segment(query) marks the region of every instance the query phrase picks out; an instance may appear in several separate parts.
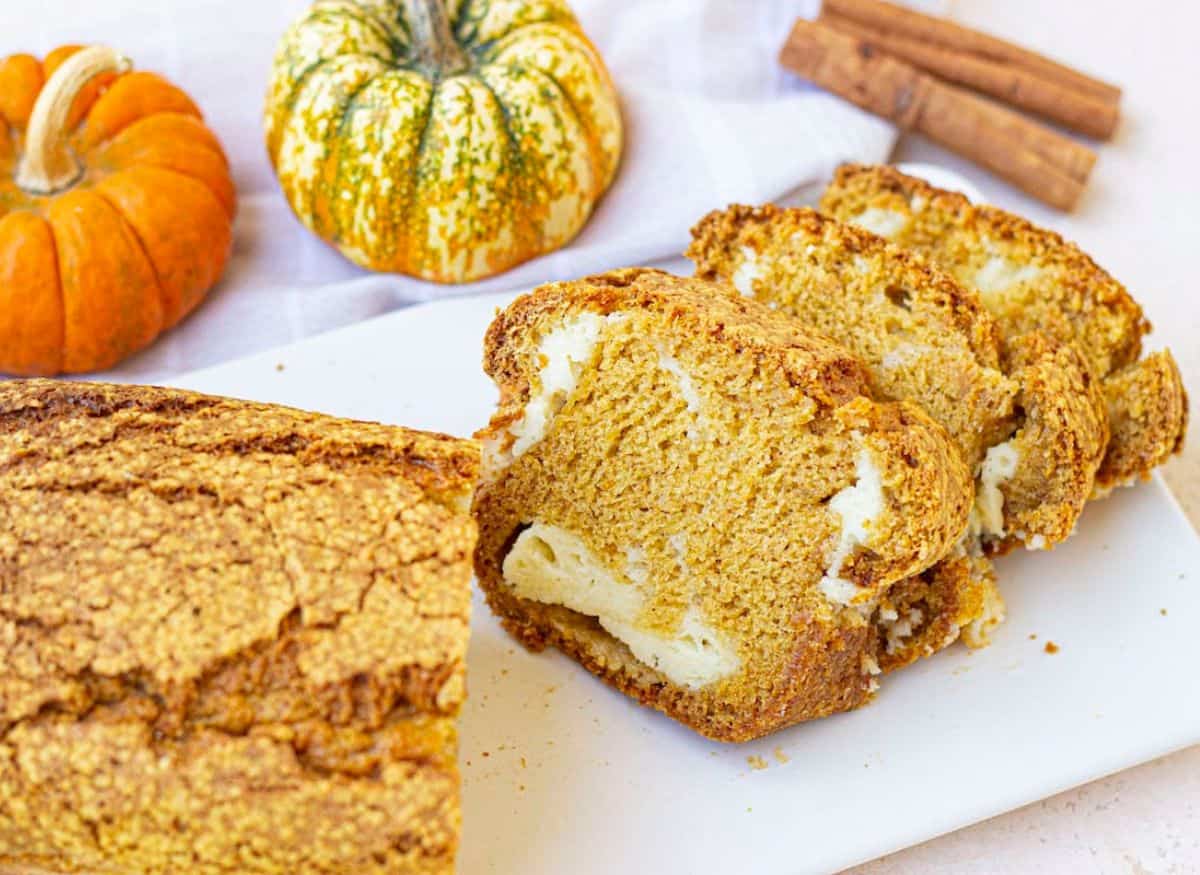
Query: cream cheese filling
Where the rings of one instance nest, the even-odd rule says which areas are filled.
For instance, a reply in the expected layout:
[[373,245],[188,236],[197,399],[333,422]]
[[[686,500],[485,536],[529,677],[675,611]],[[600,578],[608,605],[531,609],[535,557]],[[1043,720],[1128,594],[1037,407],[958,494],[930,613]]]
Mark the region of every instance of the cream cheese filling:
[[853,223],[865,229],[882,237],[890,238],[902,231],[908,223],[909,219],[906,215],[897,211],[872,206],[853,219]]
[[974,274],[973,283],[981,293],[988,294],[998,293],[1022,283],[1036,279],[1041,273],[1041,268],[1032,264],[1019,264],[1002,255],[993,254],[983,266]]
[[731,281],[735,288],[743,297],[754,297],[753,283],[761,277],[761,269],[758,263],[758,257],[756,251],[748,246],[741,246],[742,260],[732,275]]
[[831,498],[828,505],[830,510],[839,516],[841,525],[838,539],[835,545],[825,574],[820,582],[820,588],[828,600],[839,605],[849,605],[861,591],[854,582],[840,577],[843,565],[856,547],[867,543],[870,538],[870,525],[886,511],[886,505],[881,472],[874,462],[860,435],[855,435],[861,446],[856,461],[856,477],[854,483],[844,488]]
[[535,356],[541,363],[528,400],[519,418],[508,427],[511,443],[507,450],[500,450],[501,441],[491,441],[486,448],[489,468],[493,471],[505,467],[543,439],[550,424],[577,385],[582,372],[592,358],[605,329],[626,319],[628,315],[619,313],[606,315],[586,311],[575,314],[542,337]]
[[1015,474],[1019,464],[1020,454],[1011,440],[989,448],[982,463],[977,485],[975,501],[970,513],[968,533],[979,536],[1002,537],[1006,534],[1004,524],[1004,497],[1000,486]]
[[691,420],[687,429],[687,436],[692,441],[699,441],[702,435],[701,407],[702,403],[701,397],[691,376],[677,359],[660,346],[659,351],[659,367],[674,377],[678,390],[686,405]]
[[517,596],[546,604],[555,604],[595,618],[608,633],[626,645],[638,660],[662,673],[670,682],[695,690],[737,673],[742,665],[734,644],[706,622],[697,606],[688,607],[676,631],[669,635],[641,627],[636,620],[647,602],[641,585],[646,577],[644,555],[635,547],[626,552],[629,568],[627,574],[619,575],[606,566],[577,535],[566,529],[536,521],[519,534],[502,566],[503,578]]

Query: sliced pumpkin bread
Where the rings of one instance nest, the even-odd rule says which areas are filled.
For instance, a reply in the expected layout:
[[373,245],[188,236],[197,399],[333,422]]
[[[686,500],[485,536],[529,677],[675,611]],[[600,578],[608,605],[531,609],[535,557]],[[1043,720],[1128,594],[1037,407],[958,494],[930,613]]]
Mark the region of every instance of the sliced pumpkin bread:
[[968,286],[977,289],[985,306],[996,318],[1007,340],[1034,332],[1071,347],[1087,363],[1091,378],[1101,383],[1111,437],[1096,479],[1096,494],[1148,477],[1150,471],[1181,449],[1186,430],[1187,402],[1179,371],[1168,350],[1141,357],[1142,341],[1151,327],[1129,292],[1076,246],[1057,234],[997,208],[972,204],[964,195],[936,188],[887,166],[846,165],[840,168],[821,201],[822,212],[862,226],[924,256]]
[[478,448],[469,441],[166,389],[36,381],[0,382],[0,634],[6,655],[0,670],[0,871],[163,873],[452,873],[460,825],[455,718],[464,697],[471,555],[477,529],[464,510],[478,467]]
[[864,361],[877,397],[914,400],[949,430],[978,482],[973,529],[992,553],[1020,544],[1035,548],[1050,547],[1070,535],[1093,485],[1108,437],[1102,398],[1073,349],[1040,336],[1028,336],[1005,348],[999,328],[974,291],[878,236],[805,209],[767,207],[736,206],[710,214],[695,227],[687,255],[696,263],[698,276],[716,280],[824,332]]
[[483,432],[486,470],[473,507],[481,531],[475,569],[489,603],[511,633],[532,649],[555,646],[618,689],[715,739],[746,740],[803,720],[859,706],[869,699],[886,648],[872,619],[897,583],[918,574],[950,550],[965,528],[972,492],[968,470],[946,431],[914,404],[872,401],[868,373],[860,362],[834,343],[761,304],[729,295],[707,282],[646,270],[627,270],[537,289],[498,315],[485,337],[484,367],[500,389],[499,407]]

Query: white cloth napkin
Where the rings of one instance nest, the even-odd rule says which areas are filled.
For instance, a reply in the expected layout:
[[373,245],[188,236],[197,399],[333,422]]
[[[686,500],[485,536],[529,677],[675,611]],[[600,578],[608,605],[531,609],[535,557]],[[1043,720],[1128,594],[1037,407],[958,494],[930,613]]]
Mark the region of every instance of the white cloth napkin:
[[687,244],[689,227],[707,211],[734,202],[763,203],[825,178],[840,161],[885,161],[896,139],[893,127],[808,86],[779,67],[775,57],[795,17],[815,15],[818,0],[575,0],[574,9],[607,61],[621,94],[627,131],[626,151],[618,179],[579,238],[571,246],[484,282],[467,286],[439,286],[399,276],[370,274],[349,263],[298,225],[278,189],[262,144],[260,116],[270,60],[279,34],[308,5],[306,0],[115,0],[82,4],[75,0],[3,0],[0,21],[4,52],[24,50],[42,53],[63,42],[107,42],[125,51],[139,68],[161,72],[191,93],[227,149],[241,196],[234,253],[225,278],[193,316],[149,349],[98,379],[150,382],[284,344],[414,303],[447,296],[510,289],[678,255]]

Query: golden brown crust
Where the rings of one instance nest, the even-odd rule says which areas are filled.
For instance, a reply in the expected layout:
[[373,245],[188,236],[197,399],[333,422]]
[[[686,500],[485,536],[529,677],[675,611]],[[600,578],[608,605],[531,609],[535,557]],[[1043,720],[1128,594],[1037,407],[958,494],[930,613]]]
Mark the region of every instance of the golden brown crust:
[[771,204],[748,206],[735,204],[709,213],[691,229],[692,240],[685,255],[697,263],[697,275],[709,280],[726,279],[720,261],[731,256],[735,247],[761,240],[779,246],[781,237],[800,233],[805,240],[821,242],[846,256],[887,252],[888,266],[896,281],[918,287],[932,311],[967,342],[975,355],[985,367],[997,367],[1000,334],[998,328],[974,292],[961,286],[950,277],[906,251],[883,243],[877,235],[805,208],[786,208]]
[[916,401],[952,434],[972,470],[979,465],[988,446],[1004,439],[1013,430],[1012,405],[1016,387],[999,372],[999,333],[994,320],[987,314],[977,296],[946,275],[873,234],[804,209],[736,206],[711,213],[693,228],[687,255],[697,264],[697,275],[732,288],[747,266],[757,275],[750,287],[738,289],[830,336],[868,365],[873,393],[884,399]]
[[[1018,216],[991,206],[973,204],[962,194],[939,189],[888,166],[847,164],[840,166],[821,200],[821,211],[842,221],[853,221],[867,208],[893,209],[911,219],[902,231],[888,238],[923,255],[968,285],[974,285],[973,273],[984,254],[977,241],[986,240],[1021,264],[1033,264],[1052,270],[1052,282],[1040,283],[1041,300],[1020,299],[1011,303],[983,300],[1009,337],[1038,330],[1062,342],[1076,342],[1098,378],[1139,358],[1142,338],[1151,328],[1140,307],[1124,287],[1073,243]],[[923,207],[914,211],[914,199]]]
[[1006,539],[989,543],[990,550],[1000,553],[1022,544],[1048,546],[1061,542],[1071,534],[1092,491],[1096,475],[1109,443],[1108,419],[1101,390],[1074,344],[1062,344],[1036,332],[1012,339],[1005,345],[1005,368],[1021,385],[1017,403],[1022,414],[1019,427],[1011,439],[1021,458],[1014,474],[1001,485]]
[[1113,437],[1097,477],[1096,489],[1102,495],[1116,486],[1147,478],[1152,470],[1167,461],[1171,455],[1181,452],[1186,434],[1188,417],[1188,400],[1177,365],[1168,349],[1149,354],[1145,358],[1110,375],[1103,385],[1109,420]]
[[888,167],[847,165],[840,168],[822,200],[822,209],[840,219],[853,222],[869,209],[888,210],[905,218],[904,227],[889,238],[925,256],[967,284],[974,283],[991,256],[999,254],[1016,266],[1036,267],[1040,275],[983,297],[1009,338],[1036,332],[1063,343],[1074,344],[1108,399],[1108,415],[1113,418],[1106,457],[1097,475],[1096,492],[1103,495],[1114,486],[1148,477],[1151,470],[1181,448],[1186,430],[1185,394],[1177,369],[1169,358],[1149,356],[1141,368],[1137,364],[1150,324],[1126,289],[1073,244],[1054,233],[996,208],[971,204],[962,194],[940,190]]
[[334,871],[451,872],[459,822],[454,717],[461,703],[469,613],[469,557],[476,531],[460,507],[478,470],[478,450],[466,441],[166,389],[29,381],[0,384],[0,637],[6,652],[0,672],[0,863],[61,871],[312,873]]
[[[490,605],[516,637],[532,648],[556,646],[619,689],[716,739],[747,740],[801,720],[860,705],[870,695],[875,638],[863,613],[830,604],[816,588],[839,530],[824,502],[856,481],[855,458],[867,446],[888,491],[887,512],[871,530],[872,549],[850,553],[840,571],[864,591],[879,592],[942,556],[963,530],[971,495],[968,472],[946,434],[915,405],[870,402],[864,368],[841,348],[760,304],[730,296],[706,282],[641,269],[542,287],[500,314],[486,336],[485,367],[501,387],[501,405],[481,439],[500,444],[523,413],[546,359],[539,353],[540,339],[585,312],[621,316],[538,442],[494,471],[477,493],[474,510],[481,528],[475,568]],[[666,533],[686,528],[687,557],[649,565],[652,596],[676,617],[693,593],[699,563],[719,562],[701,596],[704,618],[718,630],[765,629],[745,645],[742,672],[702,688],[680,686],[641,661],[590,617],[518,597],[505,581],[503,563],[520,531],[534,522],[563,527],[586,541],[597,556],[618,557],[635,545],[657,563],[667,517]],[[678,422],[687,413],[656,361],[666,352],[690,376],[710,438],[692,442]]]
[[518,386],[528,389],[528,372],[523,370],[522,344],[515,340],[529,333],[532,327],[550,314],[568,309],[589,310],[605,314],[621,309],[651,309],[662,313],[668,320],[687,319],[698,334],[734,347],[751,346],[778,360],[794,380],[815,391],[819,401],[832,409],[859,395],[867,374],[861,363],[842,348],[816,332],[797,330],[753,305],[733,298],[716,300],[707,284],[681,284],[678,277],[651,268],[626,268],[565,283],[550,283],[518,298],[493,321],[484,338],[484,371],[503,389]]

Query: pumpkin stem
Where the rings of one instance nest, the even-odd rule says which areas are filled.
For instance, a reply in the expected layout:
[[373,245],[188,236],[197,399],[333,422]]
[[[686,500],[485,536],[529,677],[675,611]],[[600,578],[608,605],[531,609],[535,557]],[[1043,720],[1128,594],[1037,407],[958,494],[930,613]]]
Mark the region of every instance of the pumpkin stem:
[[103,46],[94,46],[76,52],[58,67],[43,88],[35,103],[27,130],[24,154],[16,179],[17,185],[30,194],[47,195],[61,191],[76,182],[83,173],[83,166],[69,145],[70,132],[67,128],[71,109],[80,90],[95,76],[110,72],[123,73],[132,67],[130,61],[113,49]]
[[462,50],[454,36],[444,0],[411,0],[409,7],[416,63],[437,76],[453,76],[469,69],[470,61]]

